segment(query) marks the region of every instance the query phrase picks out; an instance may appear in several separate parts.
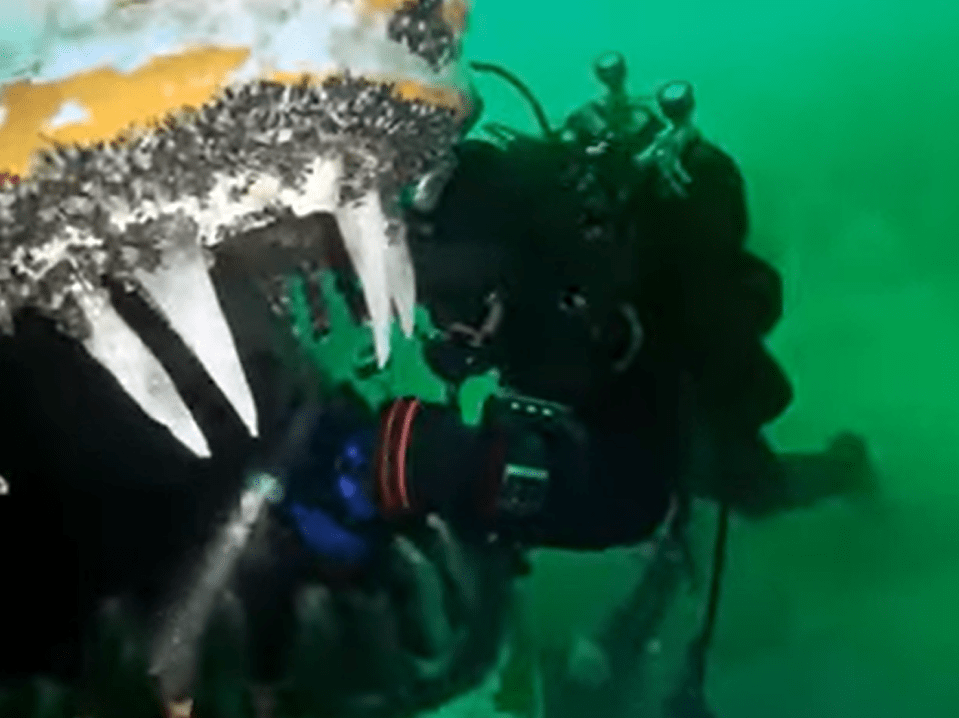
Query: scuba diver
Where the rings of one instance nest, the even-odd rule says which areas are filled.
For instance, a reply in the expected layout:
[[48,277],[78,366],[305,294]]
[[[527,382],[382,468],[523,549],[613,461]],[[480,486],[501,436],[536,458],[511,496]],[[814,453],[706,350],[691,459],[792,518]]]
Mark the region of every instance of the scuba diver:
[[[742,177],[732,159],[702,138],[692,121],[695,104],[691,85],[681,82],[666,84],[653,99],[628,95],[626,64],[620,53],[609,53],[596,60],[595,73],[607,92],[572,113],[558,132],[551,129],[535,103],[543,138],[527,137],[496,124],[488,128],[497,142],[467,141],[459,147],[459,168],[439,201],[428,197],[425,226],[415,254],[424,283],[432,277],[429,266],[452,266],[428,257],[446,241],[462,247],[473,263],[432,292],[434,316],[451,328],[432,355],[454,377],[465,355],[470,366],[501,366],[514,387],[573,406],[590,428],[601,426],[607,461],[614,453],[616,431],[651,436],[643,408],[654,407],[656,425],[674,430],[659,446],[678,441],[687,463],[669,466],[678,507],[653,559],[631,596],[594,641],[612,661],[613,676],[627,682],[688,574],[689,562],[683,531],[695,495],[720,503],[721,511],[705,626],[690,649],[688,680],[677,692],[670,710],[678,716],[708,715],[702,692],[705,656],[715,620],[729,510],[756,519],[811,506],[834,497],[874,493],[877,479],[863,440],[849,432],[839,434],[825,451],[776,455],[761,431],[787,408],[792,399],[790,384],[762,342],[782,315],[782,283],[775,270],[747,251],[748,217]],[[632,506],[618,513],[630,495],[655,495],[655,471],[641,461],[641,441],[621,440],[622,462],[605,476],[631,485],[609,485],[602,495],[620,506],[598,510],[583,493],[575,493],[579,519],[570,510],[567,525],[584,524],[593,509],[613,525],[643,513]],[[598,692],[580,691],[582,715],[593,714],[600,703]],[[577,715],[570,690],[561,691],[562,715]],[[606,686],[604,704],[617,716],[624,709]],[[530,93],[510,74],[489,67],[530,97]],[[497,319],[496,328],[476,319],[486,312]],[[473,306],[457,290],[473,286]],[[493,297],[495,313],[475,299]]]
[[[458,167],[439,198],[429,198],[427,213],[412,210],[413,252],[421,290],[443,335],[427,351],[436,371],[453,382],[489,366],[499,367],[510,389],[568,407],[599,442],[623,441],[625,474],[638,477],[601,496],[622,500],[657,472],[644,470],[642,447],[632,436],[659,436],[672,450],[706,429],[719,471],[697,478],[692,493],[727,502],[739,512],[760,517],[855,488],[871,489],[865,446],[856,436],[841,433],[826,452],[774,455],[762,435],[762,428],[783,413],[793,399],[789,381],[763,344],[782,314],[782,286],[777,271],[747,251],[748,217],[742,177],[732,158],[701,137],[692,122],[694,99],[689,83],[670,83],[653,99],[627,97],[623,57],[613,52],[597,61],[596,73],[608,93],[573,113],[559,132],[543,126],[543,137],[529,137],[493,125],[496,143],[468,139],[457,148]],[[662,521],[666,505],[650,481],[646,503]],[[615,507],[596,508],[613,525]],[[639,519],[636,534],[649,536]],[[627,482],[625,475],[602,480]]]
[[[596,72],[609,94],[572,115],[565,128],[532,138],[494,125],[495,142],[467,139],[456,148],[457,161],[441,182],[425,182],[410,194],[407,224],[420,294],[438,330],[427,342],[426,356],[433,370],[457,390],[466,379],[496,367],[505,389],[487,400],[479,425],[469,426],[450,408],[406,397],[390,403],[377,414],[348,401],[307,409],[288,455],[310,459],[277,458],[265,469],[288,488],[278,511],[314,551],[344,565],[377,566],[379,536],[437,513],[451,522],[468,545],[501,543],[521,552],[536,547],[594,550],[644,542],[664,523],[672,505],[678,546],[692,496],[707,497],[721,504],[724,525],[730,510],[758,518],[839,496],[873,491],[875,477],[862,439],[843,433],[825,451],[776,455],[761,433],[791,402],[791,388],[762,342],[782,314],[781,282],[775,271],[745,249],[748,226],[742,176],[731,158],[699,135],[692,122],[694,103],[689,83],[671,83],[649,102],[625,97],[625,64],[618,54],[602,57]],[[691,652],[689,681],[677,695],[676,710],[685,715],[705,714],[701,667],[712,630],[708,624]],[[646,582],[640,594],[660,608],[625,612],[629,616],[659,615],[674,595],[675,577],[665,568],[654,592]]]
[[[862,439],[848,432],[838,435],[825,452],[773,456],[756,429],[788,401],[788,387],[768,356],[752,342],[753,359],[744,366],[764,368],[751,377],[760,391],[766,377],[767,411],[754,412],[745,447],[733,450],[741,462],[717,473],[715,463],[731,434],[713,430],[699,435],[698,459],[686,468],[685,490],[721,504],[712,555],[713,567],[705,601],[703,625],[689,647],[683,680],[662,709],[672,718],[703,718],[714,715],[707,707],[704,694],[705,658],[716,623],[730,508],[754,520],[813,506],[832,498],[866,496],[875,492],[876,475]],[[685,587],[703,583],[691,556],[688,539],[692,495],[681,495],[673,511],[650,544],[650,556],[632,590],[591,635],[579,637],[547,678],[546,715],[552,718],[596,715],[629,716],[637,712],[636,699],[648,704],[640,689],[652,646],[656,645],[664,618]],[[692,89],[684,82],[665,86],[655,100],[666,123],[657,125],[655,139],[644,144],[636,138],[657,116],[650,98],[634,98],[625,92],[626,66],[621,54],[611,52],[598,58],[594,73],[607,90],[605,96],[584,105],[568,117],[560,136],[596,156],[616,148],[632,155],[633,166],[643,171],[657,170],[656,196],[666,201],[688,199],[694,178],[686,171],[682,157],[699,138],[692,121]],[[753,257],[742,254],[753,276],[745,292],[757,317],[754,338],[759,339],[773,326],[781,310],[781,292],[777,275]],[[713,215],[737,230],[724,236],[723,232],[672,235],[680,241],[717,239],[728,250],[743,251],[746,223],[744,200],[726,203],[727,211]],[[624,206],[630,196],[628,188],[615,186],[591,206]],[[707,398],[717,396],[707,382],[716,374],[691,371],[689,375]],[[731,163],[724,166],[731,197],[741,193],[741,181]],[[696,252],[680,259],[691,276],[702,278],[695,267]],[[735,419],[727,404],[717,404],[714,416]],[[707,245],[698,256],[709,262],[716,258]],[[723,355],[713,348],[708,356],[721,361]],[[690,304],[660,304],[675,310]],[[674,313],[671,328],[681,327]],[[748,322],[748,312],[739,317]]]
[[[850,451],[777,457],[762,438],[761,428],[784,411],[792,398],[788,383],[762,343],[780,316],[782,297],[777,273],[744,249],[748,226],[742,179],[733,160],[694,131],[692,87],[672,83],[649,102],[626,97],[623,59],[608,55],[597,68],[609,95],[577,112],[558,133],[544,124],[542,138],[493,127],[497,142],[465,140],[442,178],[412,191],[406,220],[421,299],[438,327],[425,352],[433,370],[453,386],[496,366],[506,389],[487,400],[479,426],[466,425],[451,408],[403,397],[374,412],[349,395],[309,402],[295,395],[276,409],[276,444],[254,453],[222,412],[210,410],[205,425],[228,457],[219,481],[185,481],[175,496],[157,493],[188,526],[171,537],[144,494],[128,504],[127,529],[149,517],[149,529],[176,543],[177,562],[197,540],[210,511],[222,508],[228,475],[248,476],[252,465],[267,521],[241,513],[237,526],[246,531],[237,579],[222,606],[206,585],[219,589],[219,563],[202,572],[185,600],[165,614],[157,652],[165,694],[182,699],[196,670],[175,659],[186,632],[199,637],[209,619],[233,657],[250,648],[256,667],[232,666],[233,676],[249,670],[258,682],[284,686],[289,673],[297,674],[293,701],[326,700],[347,715],[390,715],[439,705],[474,685],[497,659],[509,584],[523,569],[522,552],[539,545],[592,550],[647,541],[675,506],[697,493],[754,516],[845,491],[864,476],[861,445],[849,438]],[[470,614],[469,633],[443,661],[419,660],[386,676],[365,675],[379,643],[399,632],[395,620],[365,625],[359,616],[384,613],[366,604],[393,601],[419,613],[413,644],[429,645],[451,631],[430,617],[447,610],[439,584],[456,584],[454,613]],[[24,335],[37,346],[11,348],[10,364],[37,362],[36,375],[59,369],[43,327],[27,320]],[[269,351],[246,358],[262,365],[260,392],[284,382]],[[129,458],[130,432],[110,440],[103,452]],[[105,611],[109,639],[127,622],[113,606]],[[5,386],[13,407],[30,406],[27,390]],[[247,326],[249,341],[261,350],[275,337]],[[75,377],[77,395],[94,383],[89,365]],[[316,648],[330,632],[341,631],[337,652]],[[229,261],[216,267],[221,285],[232,282]],[[330,630],[326,604],[336,603],[340,623]],[[694,459],[710,466],[694,478],[688,466]],[[439,556],[432,574],[424,566],[426,554]],[[72,486],[88,511],[97,503]],[[161,550],[126,561],[161,560]],[[73,349],[63,342],[59,357],[66,364]],[[124,640],[104,640],[118,656]],[[67,476],[73,456],[54,468]],[[406,534],[432,549],[410,548]],[[96,399],[83,395],[77,406],[96,406]],[[162,459],[142,441],[142,456]],[[473,568],[475,586],[462,586]],[[250,311],[242,295],[234,306]],[[388,674],[390,659],[376,664]]]

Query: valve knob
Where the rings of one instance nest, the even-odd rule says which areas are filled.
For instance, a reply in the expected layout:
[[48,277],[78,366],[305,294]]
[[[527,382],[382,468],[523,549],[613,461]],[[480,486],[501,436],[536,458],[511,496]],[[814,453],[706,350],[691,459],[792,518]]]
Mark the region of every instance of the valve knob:
[[597,77],[602,84],[608,88],[611,93],[618,93],[622,91],[625,85],[627,71],[625,59],[621,53],[617,52],[608,52],[599,57],[594,64],[594,70]]
[[695,107],[695,102],[693,88],[689,82],[683,81],[676,81],[668,84],[661,88],[657,95],[657,101],[662,112],[670,121],[677,125],[685,124],[690,119]]

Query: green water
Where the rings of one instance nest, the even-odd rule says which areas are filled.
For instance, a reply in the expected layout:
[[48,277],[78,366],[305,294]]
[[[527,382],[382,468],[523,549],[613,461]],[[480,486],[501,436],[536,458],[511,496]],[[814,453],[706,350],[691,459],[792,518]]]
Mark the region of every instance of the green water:
[[[730,564],[709,689],[716,708],[723,718],[795,718],[841,716],[951,718],[959,714],[959,312],[959,2],[816,0],[794,4],[736,0],[699,0],[656,4],[634,0],[575,2],[479,0],[468,55],[509,65],[536,90],[554,122],[596,90],[588,64],[603,49],[620,49],[630,61],[633,90],[644,91],[674,77],[693,81],[699,96],[698,122],[708,136],[739,159],[748,182],[755,250],[783,270],[787,291],[786,315],[771,344],[795,381],[798,400],[772,431],[783,448],[819,446],[838,427],[861,429],[872,442],[883,473],[884,499],[879,507],[833,506],[758,525],[736,524],[732,532]],[[543,641],[562,641],[571,630],[588,628],[636,574],[637,560],[626,551],[600,557],[540,556],[535,577],[537,624]],[[486,78],[479,81],[491,117],[533,130],[527,111],[511,91]],[[687,606],[684,620],[673,617],[677,638],[696,614]]]

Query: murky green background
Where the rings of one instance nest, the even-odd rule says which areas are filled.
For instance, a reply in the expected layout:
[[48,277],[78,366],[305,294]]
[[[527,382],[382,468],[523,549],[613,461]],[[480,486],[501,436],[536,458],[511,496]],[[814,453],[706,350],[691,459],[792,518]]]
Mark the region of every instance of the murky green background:
[[[508,65],[536,90],[554,121],[597,89],[590,72],[591,58],[610,47],[629,57],[633,89],[642,92],[674,77],[691,80],[699,93],[699,125],[740,161],[747,179],[754,225],[752,246],[783,270],[787,289],[786,314],[772,344],[797,385],[797,401],[773,432],[783,448],[816,447],[838,428],[851,427],[868,434],[881,465],[885,498],[879,506],[832,506],[763,524],[735,526],[710,692],[723,718],[843,716],[951,718],[959,714],[959,221],[959,3],[927,1],[810,0],[804,3],[699,0],[663,3],[622,0],[578,2],[478,0],[468,54]],[[540,556],[535,582],[539,627],[544,640],[560,641],[572,628],[587,628],[636,573],[638,560],[627,551],[601,557]],[[512,91],[485,77],[480,82],[490,117],[534,129],[525,108]],[[688,623],[696,614],[692,603],[672,623]]]

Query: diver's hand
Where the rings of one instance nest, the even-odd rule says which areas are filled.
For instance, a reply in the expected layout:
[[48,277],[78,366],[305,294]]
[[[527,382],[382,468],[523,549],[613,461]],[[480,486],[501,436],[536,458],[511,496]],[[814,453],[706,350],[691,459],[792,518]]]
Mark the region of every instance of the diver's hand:
[[369,550],[368,541],[360,535],[348,530],[338,523],[325,511],[295,503],[290,506],[289,513],[292,520],[297,527],[305,545],[313,552],[337,564],[349,566],[362,563]]
[[373,575],[361,580],[311,573],[292,577],[284,541],[276,538],[260,554],[260,564],[246,568],[240,594],[244,601],[251,641],[250,650],[257,664],[254,676],[257,700],[264,706],[272,704],[277,716],[315,713],[354,716],[390,716],[437,705],[486,676],[499,655],[516,572],[514,551],[498,543],[462,540],[447,523],[431,515],[423,524],[392,535]]
[[278,512],[296,531],[305,547],[323,560],[344,567],[358,567],[368,561],[373,549],[373,538],[366,529],[379,515],[370,485],[372,457],[375,450],[376,425],[374,417],[363,412],[353,403],[342,399],[322,406],[313,405],[302,408],[293,419],[284,440],[266,465],[266,474],[278,477],[283,489],[282,499],[278,503]]
[[[85,682],[91,690],[81,697],[85,715],[106,718],[224,717],[275,718],[290,715],[340,715],[361,718],[400,715],[437,706],[482,681],[501,655],[516,568],[514,551],[498,543],[464,543],[440,520],[432,517],[420,535],[398,535],[392,543],[386,574],[376,587],[305,582],[291,590],[281,575],[267,590],[272,595],[291,591],[292,631],[288,641],[265,647],[283,659],[281,673],[265,679],[254,667],[264,647],[251,640],[258,607],[231,591],[222,594],[197,648],[195,667],[184,691],[163,695],[147,671],[148,633],[127,604],[111,600],[100,613],[99,626],[88,649],[90,671]],[[29,717],[61,714],[24,712]]]
[[[487,674],[499,656],[510,602],[514,566],[510,550],[495,543],[467,544],[458,539],[448,524],[436,517],[429,517],[425,531],[418,535],[397,535],[390,546],[386,584],[374,589],[352,588],[328,591],[326,600],[327,624],[338,627],[337,661],[325,670],[342,693],[339,709],[351,716],[389,715],[434,706],[469,688]],[[318,622],[318,610],[306,625]]]
[[422,532],[396,535],[390,543],[382,575],[372,584],[331,584],[312,581],[296,588],[293,603],[293,628],[288,648],[288,663],[280,675],[267,680],[255,676],[258,717],[328,713],[361,718],[398,715],[439,705],[486,676],[499,656],[511,599],[515,565],[511,551],[496,543],[477,545],[460,541],[446,522],[430,516]]

